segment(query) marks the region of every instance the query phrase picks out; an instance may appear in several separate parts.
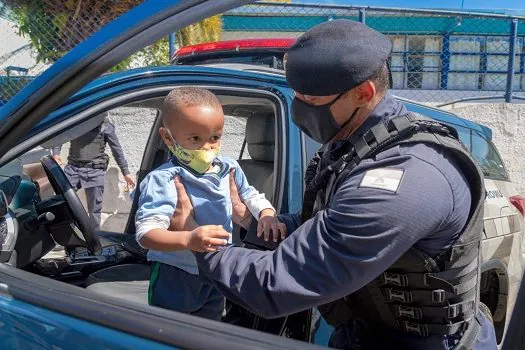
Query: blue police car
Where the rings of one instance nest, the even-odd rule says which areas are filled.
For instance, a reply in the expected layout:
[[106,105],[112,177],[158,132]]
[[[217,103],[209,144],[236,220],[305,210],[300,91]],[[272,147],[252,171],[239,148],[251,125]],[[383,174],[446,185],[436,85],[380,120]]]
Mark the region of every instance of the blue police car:
[[[245,67],[194,67],[176,66],[140,69],[96,77],[134,50],[171,31],[202,18],[246,1],[212,1],[147,2],[114,22],[77,47],[0,109],[0,343],[4,349],[61,348],[159,349],[168,348],[215,348],[222,349],[317,348],[294,339],[326,344],[328,332],[327,326],[306,312],[271,320],[262,319],[235,305],[229,305],[223,323],[215,322],[148,306],[146,298],[149,272],[144,250],[136,244],[134,237],[134,214],[137,202],[131,202],[126,226],[121,232],[95,231],[78,196],[67,180],[60,166],[49,156],[44,156],[36,167],[30,156],[35,149],[47,149],[82,135],[100,123],[104,112],[120,108],[147,108],[154,112],[150,129],[137,128],[134,133],[148,136],[138,173],[138,181],[170,156],[157,135],[160,124],[159,106],[163,97],[176,86],[190,85],[208,88],[218,96],[230,121],[240,122],[224,138],[230,156],[238,158],[251,184],[266,194],[280,212],[294,212],[300,210],[303,188],[302,180],[307,162],[319,146],[301,132],[291,121],[290,109],[293,93],[280,73]],[[516,286],[521,274],[521,245],[521,215],[515,207],[508,216],[513,218],[511,232],[484,239],[502,239],[506,246],[484,257],[484,270],[497,272],[485,274],[488,286],[483,297],[495,316],[494,322],[502,324],[499,336],[501,341],[507,317],[507,299],[499,299],[504,287]],[[492,148],[490,129],[445,112],[406,101],[408,108],[456,127],[467,145],[476,137]],[[57,243],[65,248],[65,255],[49,255]],[[237,228],[235,240],[243,245],[243,232]],[[254,249],[267,249],[252,241],[245,244]],[[48,178],[51,191],[43,187],[42,177]]]

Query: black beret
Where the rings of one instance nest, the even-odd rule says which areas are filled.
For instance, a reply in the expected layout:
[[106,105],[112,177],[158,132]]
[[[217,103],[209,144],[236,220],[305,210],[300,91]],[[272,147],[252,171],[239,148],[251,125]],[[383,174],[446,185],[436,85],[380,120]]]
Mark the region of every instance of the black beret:
[[339,94],[347,91],[364,82],[380,69],[391,53],[392,43],[388,37],[358,22],[340,19],[322,23],[312,28],[299,37],[291,47],[287,55],[286,68],[286,77],[289,85],[299,93],[316,96],[323,96]]

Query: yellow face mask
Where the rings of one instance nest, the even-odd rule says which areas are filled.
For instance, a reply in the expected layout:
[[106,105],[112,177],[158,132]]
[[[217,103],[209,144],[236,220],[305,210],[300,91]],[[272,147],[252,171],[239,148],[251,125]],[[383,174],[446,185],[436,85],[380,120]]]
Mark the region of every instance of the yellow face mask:
[[176,157],[179,162],[195,171],[200,174],[204,174],[210,167],[214,160],[217,156],[219,152],[219,149],[215,149],[205,150],[201,149],[191,150],[184,148],[176,143],[168,129],[167,130],[172,142],[172,146],[168,146],[173,155]]

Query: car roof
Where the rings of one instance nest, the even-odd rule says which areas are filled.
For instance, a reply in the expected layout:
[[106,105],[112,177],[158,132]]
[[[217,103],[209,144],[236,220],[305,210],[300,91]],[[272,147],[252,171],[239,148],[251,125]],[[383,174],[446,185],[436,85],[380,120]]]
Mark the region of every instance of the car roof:
[[[71,97],[71,100],[76,100],[99,89],[107,85],[113,85],[123,81],[129,82],[135,79],[141,79],[146,76],[178,74],[194,74],[256,80],[263,80],[268,83],[272,84],[276,84],[291,90],[288,86],[285,77],[285,71],[268,67],[247,64],[229,63],[221,63],[219,64],[193,65],[174,65],[155,67],[140,68],[114,73],[106,74],[94,80],[77,93]],[[405,104],[410,111],[416,112],[446,123],[471,129],[479,133],[489,140],[493,137],[491,129],[479,124],[462,118],[452,113],[413,101],[394,96],[399,100]]]
[[[438,108],[422,104],[416,101],[397,96],[393,93],[394,97],[405,104],[408,108],[411,111],[426,115],[440,121],[471,129],[481,134],[486,138],[490,140],[492,139],[492,130],[485,126],[469,120],[462,118],[455,114]],[[218,63],[216,64],[205,64],[200,66],[220,68],[256,73],[273,75],[278,76],[285,77],[285,71],[264,66],[234,63]]]

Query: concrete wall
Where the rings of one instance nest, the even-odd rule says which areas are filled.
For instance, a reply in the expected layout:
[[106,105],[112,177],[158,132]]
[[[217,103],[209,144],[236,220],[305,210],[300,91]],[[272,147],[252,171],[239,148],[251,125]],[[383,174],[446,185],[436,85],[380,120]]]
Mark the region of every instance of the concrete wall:
[[[491,104],[472,104],[450,105],[447,109],[465,118],[484,124],[493,130],[493,140],[500,153],[518,192],[525,195],[525,105],[497,103]],[[110,112],[110,117],[116,127],[116,131],[128,160],[130,171],[134,175],[139,169],[143,154],[155,117],[155,111],[150,109],[122,107]],[[104,198],[103,229],[123,232],[128,217],[131,204],[129,193],[124,191],[125,184],[116,164],[112,157],[105,181],[106,185]],[[226,116],[225,129],[221,154],[234,158],[239,156],[244,137],[245,120]],[[67,157],[68,145],[63,146],[63,158]]]
[[472,103],[454,104],[445,108],[462,117],[482,124],[492,129],[493,133],[493,141],[497,148],[509,173],[511,181],[515,183],[516,189],[520,194],[525,194],[525,104],[489,103],[478,104]]

